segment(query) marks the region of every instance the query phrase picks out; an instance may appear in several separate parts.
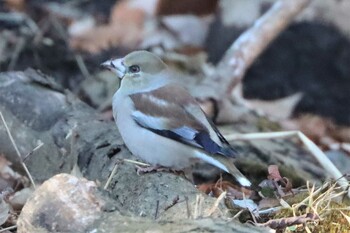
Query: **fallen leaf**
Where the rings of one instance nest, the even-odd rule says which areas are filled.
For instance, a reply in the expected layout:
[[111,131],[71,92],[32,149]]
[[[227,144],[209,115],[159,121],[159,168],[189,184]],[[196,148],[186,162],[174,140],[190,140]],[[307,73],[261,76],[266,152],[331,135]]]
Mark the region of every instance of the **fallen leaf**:
[[277,165],[272,165],[268,166],[268,179],[275,180],[273,181],[278,181],[282,180],[282,177],[281,176]]
[[223,181],[219,180],[218,182],[210,184],[202,184],[197,186],[198,189],[203,192],[209,195],[211,195],[217,198],[224,192],[227,192],[227,197],[233,199],[238,199],[249,198],[253,195],[253,191],[240,186],[235,185],[227,181]]
[[4,1],[7,7],[13,11],[24,11],[26,7],[26,1],[24,0],[6,0]]
[[27,179],[27,178],[14,171],[11,167],[12,164],[2,155],[0,155],[0,189],[1,191],[11,189],[13,189],[20,184],[28,180]]
[[95,27],[86,30],[82,33],[77,35],[70,35],[69,43],[72,48],[79,50],[87,51],[91,53],[97,53],[105,49],[118,46],[129,48],[134,48],[140,42],[143,35],[143,26],[146,14],[144,10],[130,6],[130,1],[118,1],[116,5],[112,9],[110,19],[108,24]]
[[263,188],[259,191],[266,197],[273,197],[272,193],[279,196],[280,197],[284,197],[288,192],[292,192],[292,182],[286,177],[282,177],[279,171],[279,169],[277,165],[270,165],[268,168],[268,179],[261,182],[260,181],[259,187]]

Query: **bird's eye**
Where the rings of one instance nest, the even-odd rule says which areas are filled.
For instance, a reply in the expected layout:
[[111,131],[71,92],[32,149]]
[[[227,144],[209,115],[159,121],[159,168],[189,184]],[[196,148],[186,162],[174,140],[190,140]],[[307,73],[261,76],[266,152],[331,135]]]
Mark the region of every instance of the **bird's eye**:
[[140,67],[137,65],[133,65],[129,67],[129,72],[134,73],[138,73],[140,71]]

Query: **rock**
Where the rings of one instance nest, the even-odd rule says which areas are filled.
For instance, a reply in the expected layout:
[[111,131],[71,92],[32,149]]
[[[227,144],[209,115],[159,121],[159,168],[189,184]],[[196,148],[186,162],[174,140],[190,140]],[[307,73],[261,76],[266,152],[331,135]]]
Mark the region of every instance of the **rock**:
[[110,204],[106,198],[100,195],[95,182],[89,181],[83,178],[79,179],[71,175],[65,174],[58,174],[45,182],[38,188],[35,191],[24,206],[17,222],[19,232],[82,232],[95,221],[100,218],[101,214],[105,209],[107,203]]

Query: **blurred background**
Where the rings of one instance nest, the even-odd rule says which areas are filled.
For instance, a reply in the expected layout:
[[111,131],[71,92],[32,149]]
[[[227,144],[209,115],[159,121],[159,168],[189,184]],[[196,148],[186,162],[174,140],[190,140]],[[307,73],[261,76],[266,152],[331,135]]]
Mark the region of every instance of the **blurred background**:
[[[276,2],[272,0],[117,0],[96,1],[82,0],[60,1],[28,0],[2,0],[0,7],[0,71],[22,70],[33,68],[53,77],[60,85],[70,90],[91,106],[101,111],[106,118],[111,118],[110,101],[113,94],[118,87],[118,81],[110,73],[99,69],[99,64],[109,58],[123,56],[133,50],[146,49],[157,53],[174,69],[181,73],[195,86],[206,74],[206,68],[214,68],[234,41]],[[350,24],[350,2],[345,0],[315,0],[296,17],[287,29],[282,32],[258,58],[247,71],[241,84],[242,97],[253,109],[257,109],[281,123],[285,129],[300,129],[316,141],[329,147],[335,142],[350,143],[350,134],[348,128],[350,124]]]

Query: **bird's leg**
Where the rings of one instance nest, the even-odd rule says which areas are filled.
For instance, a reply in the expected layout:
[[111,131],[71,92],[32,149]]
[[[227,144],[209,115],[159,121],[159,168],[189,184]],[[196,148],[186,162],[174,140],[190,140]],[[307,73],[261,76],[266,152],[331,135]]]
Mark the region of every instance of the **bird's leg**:
[[175,170],[170,168],[158,165],[152,166],[143,167],[138,165],[136,165],[137,170],[137,174],[140,175],[153,172],[168,172],[177,174],[182,173],[183,173],[184,177],[191,182],[194,183],[192,168],[186,168],[180,171],[179,170]]
[[151,166],[144,167],[142,166],[136,165],[136,169],[138,170],[136,170],[138,175],[141,175],[146,173],[150,173],[154,171],[158,171],[156,170],[160,168],[160,166],[159,165]]
[[151,166],[145,167],[140,166],[136,165],[137,170],[137,174],[140,175],[147,173],[156,172],[174,172],[174,170],[170,169],[170,168],[158,165]]

